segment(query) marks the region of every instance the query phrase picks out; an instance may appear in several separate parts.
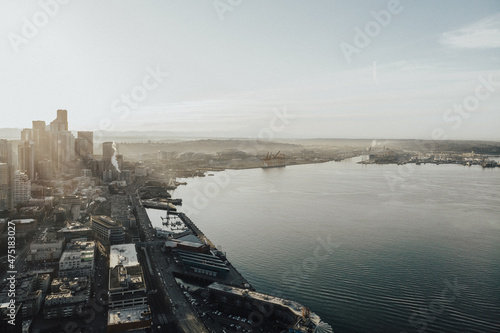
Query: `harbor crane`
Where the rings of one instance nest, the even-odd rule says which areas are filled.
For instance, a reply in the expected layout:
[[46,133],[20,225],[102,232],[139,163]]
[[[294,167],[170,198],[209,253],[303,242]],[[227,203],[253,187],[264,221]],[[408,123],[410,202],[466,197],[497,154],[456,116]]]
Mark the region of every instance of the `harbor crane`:
[[268,154],[263,158],[261,160],[263,163],[262,167],[265,168],[277,167],[281,167],[285,166],[285,158],[286,158],[285,154],[281,153],[281,151],[278,151],[278,153],[274,154],[270,152],[266,153]]

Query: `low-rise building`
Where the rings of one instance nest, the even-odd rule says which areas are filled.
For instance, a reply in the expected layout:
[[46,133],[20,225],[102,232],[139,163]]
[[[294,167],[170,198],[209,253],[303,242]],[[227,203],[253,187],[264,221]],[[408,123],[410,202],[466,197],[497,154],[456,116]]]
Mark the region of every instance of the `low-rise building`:
[[150,328],[152,321],[152,315],[148,305],[141,305],[139,306],[110,310],[108,314],[108,327],[107,332],[110,333]]
[[18,296],[17,301],[21,306],[23,318],[27,318],[36,316],[42,307],[44,297],[48,290],[50,282],[50,276],[47,274],[32,275],[25,277],[20,277],[16,282],[17,287],[16,292]]
[[67,222],[65,227],[57,231],[58,238],[62,238],[67,241],[74,239],[80,239],[84,238],[85,239],[90,240],[92,236],[92,229],[89,228],[78,222]]
[[278,324],[278,322],[283,325],[282,329],[293,327],[290,331],[297,332],[333,332],[331,326],[321,321],[320,317],[298,302],[248,290],[215,282],[208,286],[209,293],[213,299],[222,306],[250,313],[254,311],[260,312],[267,311],[266,309],[274,309],[270,314],[269,319],[270,323]]
[[83,276],[81,277],[67,278],[67,277],[53,279],[51,286],[51,293],[45,297],[45,304],[43,310],[45,320],[46,319],[50,319],[70,317],[74,316],[82,312],[87,304],[90,296],[90,284],[87,278]]
[[32,219],[30,218],[28,219],[17,219],[10,221],[15,224],[17,233],[23,233],[32,232],[36,231],[38,224],[36,219]]
[[68,244],[64,253],[63,253],[59,262],[59,277],[69,277],[88,276],[92,276],[94,271],[95,242],[93,241],[74,240]]
[[55,260],[59,260],[61,256],[63,248],[63,240],[53,238],[44,233],[41,237],[33,242],[30,246],[30,250],[27,256],[27,260],[31,262],[50,261]]

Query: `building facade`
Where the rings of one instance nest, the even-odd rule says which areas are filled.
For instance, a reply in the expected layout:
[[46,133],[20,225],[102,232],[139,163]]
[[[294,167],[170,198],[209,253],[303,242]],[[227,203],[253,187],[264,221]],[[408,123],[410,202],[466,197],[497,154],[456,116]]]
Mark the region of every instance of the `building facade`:
[[31,196],[31,182],[28,175],[24,172],[18,170],[14,172],[13,189],[13,204],[15,208],[17,205],[26,203],[30,200]]
[[91,228],[95,237],[98,239],[111,245],[124,243],[125,239],[125,231],[124,227],[114,220],[106,216],[101,215],[99,216],[91,216]]

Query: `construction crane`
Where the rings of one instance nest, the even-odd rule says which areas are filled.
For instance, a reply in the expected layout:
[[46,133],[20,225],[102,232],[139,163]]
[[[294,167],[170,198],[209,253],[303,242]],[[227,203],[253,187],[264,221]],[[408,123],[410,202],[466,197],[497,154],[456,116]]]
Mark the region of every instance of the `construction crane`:
[[270,152],[267,153],[266,157],[262,158],[261,160],[263,163],[262,167],[264,168],[277,167],[284,167],[285,165],[285,154],[281,153],[281,151],[278,151],[278,153],[274,154]]

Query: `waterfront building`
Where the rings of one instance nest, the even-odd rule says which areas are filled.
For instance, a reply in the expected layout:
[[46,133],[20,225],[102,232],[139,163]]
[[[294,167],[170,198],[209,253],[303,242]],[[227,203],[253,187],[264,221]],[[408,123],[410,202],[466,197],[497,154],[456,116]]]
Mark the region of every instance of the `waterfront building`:
[[286,329],[292,332],[334,332],[329,325],[321,321],[321,318],[296,301],[288,300],[273,296],[245,289],[214,282],[208,286],[211,298],[224,307],[248,313],[256,312],[261,313],[267,309],[273,310],[269,317],[270,322],[275,323],[281,323],[281,329]]

